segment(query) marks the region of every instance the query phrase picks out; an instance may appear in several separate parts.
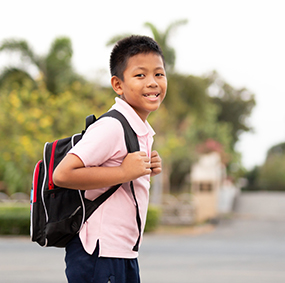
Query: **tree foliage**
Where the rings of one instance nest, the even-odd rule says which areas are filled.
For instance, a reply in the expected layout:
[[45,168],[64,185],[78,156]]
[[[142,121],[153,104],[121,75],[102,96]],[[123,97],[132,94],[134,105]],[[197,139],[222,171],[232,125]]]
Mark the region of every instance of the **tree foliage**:
[[166,30],[163,32],[158,30],[152,23],[148,22],[145,23],[145,26],[149,28],[152,32],[154,38],[160,46],[163,52],[165,60],[166,68],[167,73],[172,73],[174,70],[176,58],[176,53],[174,48],[170,46],[169,42],[170,38],[175,31],[179,26],[184,25],[188,23],[188,19],[182,19],[184,20],[179,20],[174,22],[167,26]]
[[272,146],[268,151],[267,154],[267,160],[272,157],[275,156],[285,156],[285,142]]
[[[7,41],[2,44],[0,51],[20,52],[23,60],[37,67],[41,75],[37,80],[31,76],[27,70],[15,67],[2,71],[0,81],[0,136],[1,140],[0,149],[0,179],[6,183],[10,193],[17,191],[29,192],[31,184],[31,177],[34,165],[42,155],[43,146],[45,142],[67,136],[81,131],[84,126],[84,117],[94,112],[97,116],[105,112],[113,103],[114,93],[110,87],[104,88],[87,81],[74,72],[71,62],[72,56],[72,47],[70,39],[62,37],[55,40],[46,56],[37,56],[25,41]],[[159,110],[150,115],[149,120],[157,133],[154,146],[159,152],[163,159],[165,186],[176,192],[181,191],[185,186],[191,165],[197,159],[197,147],[210,139],[219,143],[224,152],[225,162],[235,162],[239,160],[239,156],[234,150],[234,145],[240,132],[251,129],[246,123],[246,119],[250,114],[255,101],[253,97],[247,90],[237,90],[219,78],[217,74],[206,77],[201,77],[179,74],[174,72],[175,50],[169,46],[169,37],[176,28],[187,21],[179,21],[169,25],[165,32],[160,32],[151,23],[146,23],[163,49],[168,70],[168,89],[166,98]],[[209,95],[214,89],[218,90],[217,95]],[[245,95],[249,95],[250,99],[244,99]]]
[[260,168],[259,177],[257,183],[258,183],[258,187],[263,190],[274,191],[285,191],[285,155],[274,155],[269,158],[266,161]]
[[[44,81],[37,81],[38,89],[33,89],[29,80],[22,85],[14,86],[13,91],[8,91],[2,88],[0,99],[0,137],[1,141],[0,146],[0,166],[1,172],[0,179],[6,183],[10,194],[17,191],[28,192],[30,188],[33,168],[36,162],[42,158],[43,147],[45,142],[68,136],[81,131],[84,127],[85,117],[90,114],[100,115],[107,110],[113,99],[103,90],[87,84],[82,84],[79,82],[74,82],[65,92],[55,96],[46,89]],[[92,91],[94,97],[89,97]],[[105,97],[104,102],[101,97]]]
[[268,150],[266,159],[263,165],[260,166],[259,173],[257,180],[258,187],[263,190],[280,191],[285,191],[285,173],[284,175],[285,169],[285,142],[273,146]]
[[9,52],[18,53],[21,55],[21,59],[25,67],[21,66],[8,66],[0,73],[0,86],[1,86],[8,81],[14,81],[21,84],[27,79],[31,80],[35,88],[36,80],[29,72],[30,66],[36,67],[40,75],[43,79],[49,92],[56,94],[65,91],[68,86],[75,81],[83,81],[83,78],[77,74],[72,67],[71,60],[73,52],[71,41],[68,37],[60,37],[53,41],[49,51],[45,56],[41,56],[35,53],[28,43],[24,40],[14,40],[16,39],[5,40],[0,47],[0,52]]
[[232,139],[231,132],[231,125],[226,122],[219,122],[217,117],[219,109],[210,99],[208,95],[208,87],[207,80],[199,77],[176,74],[172,74],[168,76],[168,82],[169,86],[166,97],[159,110],[150,116],[150,120],[157,133],[156,139],[156,146],[163,158],[165,164],[164,168],[165,174],[170,175],[169,184],[170,190],[174,192],[179,192],[185,188],[186,178],[190,171],[191,166],[198,158],[197,150],[198,145],[204,143],[209,139],[213,139],[223,145],[224,156],[228,157],[223,160],[228,162],[237,158],[231,148]]
[[242,189],[250,191],[262,190],[273,191],[285,191],[285,179],[284,175],[285,165],[285,141],[284,143],[280,143],[273,146],[268,150],[265,162],[260,166],[254,167],[251,171],[246,172],[245,177],[247,180],[247,185]]
[[[176,57],[176,53],[174,48],[170,46],[169,41],[171,36],[178,27],[182,25],[187,24],[188,20],[184,19],[183,20],[179,20],[172,23],[168,26],[164,32],[158,30],[152,23],[148,22],[145,23],[144,26],[150,29],[153,35],[153,37],[157,42],[161,48],[163,52],[164,58],[165,60],[166,70],[168,74],[173,73],[175,65]],[[106,46],[110,46],[114,45],[117,41],[131,35],[130,33],[126,33],[118,35],[117,35],[113,37],[107,42]]]
[[233,87],[222,79],[217,72],[214,72],[207,77],[209,84],[209,92],[211,96],[213,103],[218,106],[219,111],[217,116],[219,122],[228,122],[231,126],[231,134],[233,138],[232,143],[232,149],[239,139],[240,135],[245,132],[251,131],[252,129],[248,123],[248,119],[250,116],[252,110],[256,103],[255,101],[254,94],[245,88],[237,89]]

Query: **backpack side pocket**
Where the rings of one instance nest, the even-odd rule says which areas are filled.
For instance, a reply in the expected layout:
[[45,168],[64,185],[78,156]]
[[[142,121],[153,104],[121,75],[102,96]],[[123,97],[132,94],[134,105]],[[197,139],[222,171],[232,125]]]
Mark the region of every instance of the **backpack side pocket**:
[[30,232],[31,240],[37,242],[42,246],[45,244],[44,230],[45,224],[45,214],[44,210],[41,196],[41,192],[42,184],[44,180],[43,167],[43,161],[41,160],[36,164],[33,175],[33,180],[31,192],[31,209],[30,228]]

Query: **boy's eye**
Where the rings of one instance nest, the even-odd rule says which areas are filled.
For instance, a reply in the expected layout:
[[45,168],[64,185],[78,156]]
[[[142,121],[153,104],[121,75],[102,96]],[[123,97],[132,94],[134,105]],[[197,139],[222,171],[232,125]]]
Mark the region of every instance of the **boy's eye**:
[[164,76],[164,74],[162,73],[157,73],[156,76]]
[[135,77],[144,77],[144,75],[142,74],[139,74],[135,75]]

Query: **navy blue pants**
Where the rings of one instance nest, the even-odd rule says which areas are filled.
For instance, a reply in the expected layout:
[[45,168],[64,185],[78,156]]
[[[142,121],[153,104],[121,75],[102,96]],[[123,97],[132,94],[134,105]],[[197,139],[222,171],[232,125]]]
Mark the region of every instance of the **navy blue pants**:
[[139,268],[137,259],[124,259],[116,258],[98,257],[99,247],[98,243],[93,255],[89,255],[84,249],[78,236],[77,236],[66,246],[66,257],[65,255],[66,268],[65,272],[69,283],[109,283],[107,282],[115,283],[140,283]]

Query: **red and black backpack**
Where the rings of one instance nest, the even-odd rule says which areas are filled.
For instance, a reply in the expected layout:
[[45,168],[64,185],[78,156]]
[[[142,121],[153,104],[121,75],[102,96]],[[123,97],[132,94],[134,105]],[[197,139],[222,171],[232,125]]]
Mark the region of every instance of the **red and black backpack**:
[[[91,115],[86,118],[86,125],[85,130],[81,133],[45,144],[43,152],[43,159],[37,163],[34,170],[32,187],[31,192],[31,209],[30,230],[31,240],[42,246],[65,247],[68,242],[81,230],[83,224],[99,206],[119,188],[121,184],[112,187],[93,201],[88,200],[84,196],[85,191],[69,189],[56,186],[52,180],[53,171],[67,153],[83,136],[87,128],[96,121],[95,115]],[[112,117],[118,119],[121,123],[124,131],[126,146],[129,153],[139,151],[139,145],[136,133],[133,130],[124,116],[119,112],[115,110],[111,110],[100,117]],[[138,206],[133,186],[133,181],[130,185],[136,206],[136,216],[139,234],[138,239],[134,246],[133,250],[137,252],[141,233],[141,223]]]

